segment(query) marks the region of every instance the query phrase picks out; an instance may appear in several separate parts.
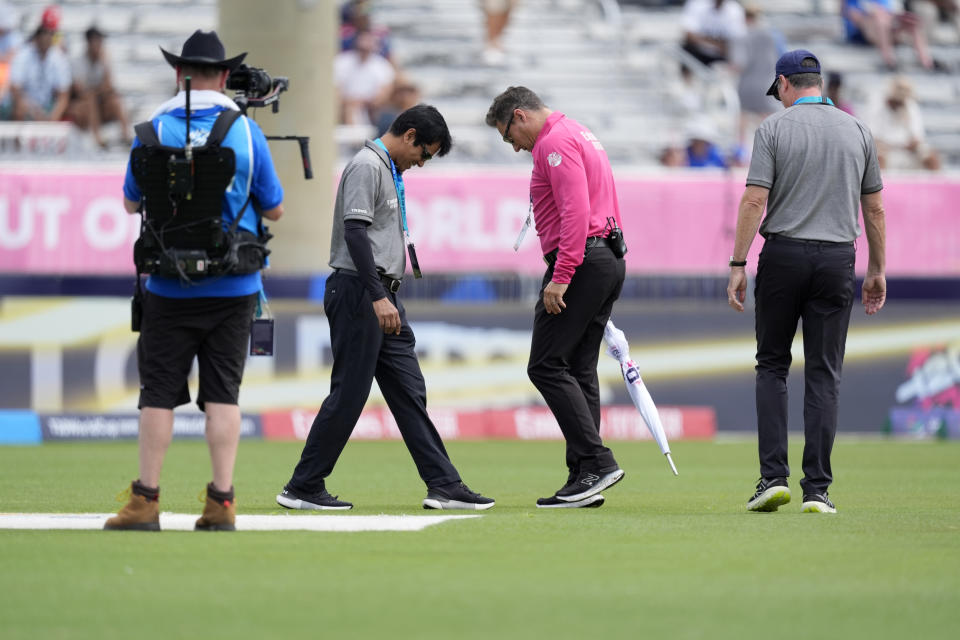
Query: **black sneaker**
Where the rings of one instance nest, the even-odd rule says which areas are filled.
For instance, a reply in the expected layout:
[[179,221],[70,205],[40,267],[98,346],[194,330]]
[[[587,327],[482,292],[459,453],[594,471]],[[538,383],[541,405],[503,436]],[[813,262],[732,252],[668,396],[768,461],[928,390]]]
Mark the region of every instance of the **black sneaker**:
[[601,494],[594,494],[594,495],[582,500],[575,502],[568,502],[560,500],[556,495],[548,498],[539,498],[536,504],[537,508],[598,508],[604,504],[606,498]]
[[428,493],[422,504],[424,509],[453,510],[485,510],[494,506],[495,500],[481,495],[470,490],[461,480],[441,487],[428,487]]
[[779,506],[789,503],[791,499],[791,494],[786,479],[782,478],[761,478],[758,483],[755,494],[748,500],[747,507],[748,511],[763,512],[772,512],[777,510]]
[[582,470],[573,482],[566,485],[555,494],[556,498],[564,502],[578,502],[597,494],[619,482],[624,477],[624,471],[618,467],[611,471],[605,472],[597,472]]
[[807,513],[836,513],[837,511],[835,506],[829,498],[826,492],[819,494],[808,494],[803,496],[802,512]]
[[333,496],[325,489],[313,495],[303,495],[295,491],[285,487],[281,494],[276,496],[277,503],[285,508],[299,510],[348,510],[352,508],[354,504],[344,501],[340,501],[337,496]]

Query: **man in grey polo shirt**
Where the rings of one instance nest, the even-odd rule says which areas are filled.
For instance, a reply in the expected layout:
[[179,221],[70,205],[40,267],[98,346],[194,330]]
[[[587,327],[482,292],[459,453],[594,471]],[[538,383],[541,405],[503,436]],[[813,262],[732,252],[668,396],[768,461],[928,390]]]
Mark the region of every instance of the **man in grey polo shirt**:
[[[422,167],[432,157],[446,155],[452,146],[451,137],[442,115],[432,106],[418,105],[400,114],[381,138],[367,142],[343,170],[336,198],[330,260],[333,272],[326,281],[324,307],[330,326],[333,363],[330,392],[314,421],[293,476],[276,499],[284,507],[303,510],[350,509],[353,505],[328,493],[325,483],[358,421],[375,377],[428,492],[422,506],[428,509],[489,509],[495,501],[469,490],[449,458],[439,434],[427,414],[425,384],[414,349],[415,339],[397,295],[406,268],[405,237],[407,229],[403,172],[414,166]],[[420,270],[410,243],[412,269]]]
[[836,432],[839,389],[847,331],[855,293],[854,242],[861,232],[857,214],[861,206],[869,253],[861,298],[867,314],[874,314],[885,304],[885,228],[881,178],[874,141],[867,127],[823,98],[820,62],[810,51],[796,50],[785,53],[777,62],[775,81],[768,92],[787,108],[765,119],[756,133],[746,189],[740,204],[727,293],[729,306],[742,312],[746,289],[745,258],[758,229],[765,240],[759,259],[755,290],[755,317],[757,341],[756,392],[761,479],[746,507],[752,511],[773,511],[790,501],[787,456],[787,377],[798,320],[802,319],[805,363],[803,480],[803,512],[835,513],[836,509],[826,491],[832,481],[831,452]]

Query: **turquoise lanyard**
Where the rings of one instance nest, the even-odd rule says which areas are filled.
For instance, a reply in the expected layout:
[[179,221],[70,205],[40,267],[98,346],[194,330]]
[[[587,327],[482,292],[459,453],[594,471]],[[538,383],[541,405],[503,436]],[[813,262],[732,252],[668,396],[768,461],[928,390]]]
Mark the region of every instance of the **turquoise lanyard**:
[[825,98],[821,96],[808,96],[806,97],[802,97],[796,100],[792,105],[803,104],[827,104],[833,106],[835,105],[830,98]]
[[409,230],[407,224],[405,212],[405,190],[403,181],[401,175],[397,172],[395,164],[387,149],[381,139],[377,138],[374,142],[386,153],[390,162],[390,166],[395,187],[398,196],[398,200],[401,213],[402,227],[405,235],[409,240]]

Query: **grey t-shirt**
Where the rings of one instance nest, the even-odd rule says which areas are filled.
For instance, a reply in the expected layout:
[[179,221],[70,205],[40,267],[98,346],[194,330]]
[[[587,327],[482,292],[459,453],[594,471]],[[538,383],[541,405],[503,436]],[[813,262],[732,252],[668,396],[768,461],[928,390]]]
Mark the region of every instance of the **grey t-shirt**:
[[756,131],[753,153],[746,183],[770,189],[766,215],[760,226],[760,235],[778,234],[794,238],[838,242],[852,242],[861,234],[858,215],[860,195],[882,190],[882,183],[874,140],[866,125],[836,107],[818,103],[805,103],[792,106],[767,118]]
[[367,140],[364,146],[350,161],[343,170],[337,192],[332,229],[330,267],[357,270],[348,251],[344,236],[344,221],[348,219],[359,219],[370,223],[367,234],[371,244],[375,265],[387,275],[397,279],[402,278],[405,270],[405,246],[398,197],[387,154],[374,143]]

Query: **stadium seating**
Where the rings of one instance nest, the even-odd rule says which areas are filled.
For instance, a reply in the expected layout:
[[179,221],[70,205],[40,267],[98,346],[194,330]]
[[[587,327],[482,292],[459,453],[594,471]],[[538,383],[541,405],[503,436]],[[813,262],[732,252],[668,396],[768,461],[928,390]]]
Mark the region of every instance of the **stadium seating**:
[[[421,87],[424,99],[436,105],[446,116],[458,141],[450,158],[460,162],[509,164],[525,162],[486,128],[482,121],[492,96],[510,84],[524,84],[538,91],[551,106],[568,112],[595,131],[618,166],[654,166],[661,147],[680,138],[687,122],[671,102],[669,87],[678,80],[681,6],[662,0],[537,0],[519,2],[504,37],[509,59],[504,66],[484,66],[480,61],[484,20],[477,0],[374,0],[374,20],[391,28],[394,58]],[[145,118],[172,89],[156,46],[177,49],[184,38],[184,25],[215,29],[217,20],[217,0],[64,0],[61,4],[63,37],[72,56],[82,50],[82,31],[94,22],[109,34],[107,44],[115,67],[116,83],[124,95],[134,121]],[[807,47],[817,52],[827,68],[845,73],[847,97],[862,114],[871,96],[885,89],[887,78],[875,49],[843,44],[838,0],[766,0],[760,3],[769,22],[783,33],[790,47]],[[960,46],[937,45],[932,52],[951,72],[930,75],[913,63],[913,52],[904,45],[897,52],[915,86],[931,143],[942,152],[946,167],[960,167]],[[722,146],[731,146],[734,142],[736,103],[730,104],[729,91],[716,93],[709,116],[715,122]],[[48,0],[15,0],[24,33],[33,28]],[[343,157],[370,131],[364,127],[339,130],[335,143]],[[731,87],[733,78],[720,74],[707,77],[708,84]]]

